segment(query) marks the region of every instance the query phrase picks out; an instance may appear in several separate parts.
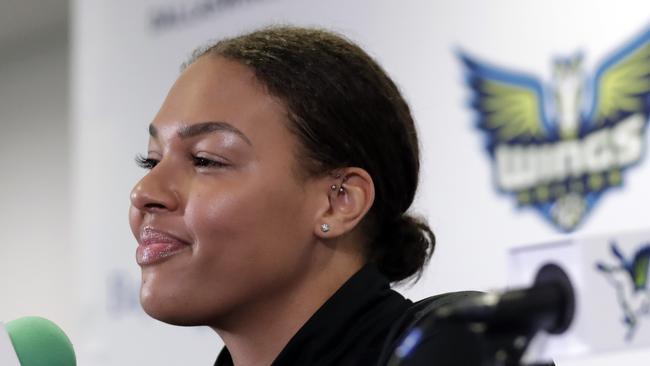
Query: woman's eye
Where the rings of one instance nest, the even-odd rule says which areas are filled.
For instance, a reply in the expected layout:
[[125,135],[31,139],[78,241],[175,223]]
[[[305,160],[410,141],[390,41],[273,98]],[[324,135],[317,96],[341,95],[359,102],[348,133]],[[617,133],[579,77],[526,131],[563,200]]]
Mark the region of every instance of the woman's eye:
[[149,158],[143,156],[138,154],[135,158],[136,164],[140,167],[144,169],[150,170],[154,168],[158,163],[159,161],[155,159]]
[[224,163],[219,161],[208,159],[203,157],[193,156],[192,158],[195,166],[200,167],[224,167],[228,165]]
[[[191,157],[193,164],[197,167],[224,167],[228,165],[228,164],[218,161],[196,156]],[[151,158],[148,158],[138,154],[135,158],[136,164],[140,167],[144,169],[150,170],[154,168],[159,162],[159,160]]]

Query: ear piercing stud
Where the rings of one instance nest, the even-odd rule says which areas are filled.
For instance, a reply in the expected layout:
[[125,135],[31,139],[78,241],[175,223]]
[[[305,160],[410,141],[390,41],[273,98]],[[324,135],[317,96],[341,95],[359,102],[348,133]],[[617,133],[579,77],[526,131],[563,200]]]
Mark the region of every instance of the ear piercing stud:
[[[331,191],[337,191],[337,187],[338,187],[338,191],[339,193],[343,193],[344,192],[343,183],[345,183],[346,179],[347,178],[343,178],[340,186],[338,186],[335,184],[331,185]],[[338,179],[342,177],[343,176],[339,173],[340,174],[336,174],[335,178]]]
[[[332,192],[337,191],[337,186],[335,185],[333,185],[330,187]],[[344,192],[344,188],[341,186],[338,190],[339,193],[343,193]]]
[[323,224],[322,223],[320,227],[322,232],[326,233],[330,231],[330,225],[326,223]]

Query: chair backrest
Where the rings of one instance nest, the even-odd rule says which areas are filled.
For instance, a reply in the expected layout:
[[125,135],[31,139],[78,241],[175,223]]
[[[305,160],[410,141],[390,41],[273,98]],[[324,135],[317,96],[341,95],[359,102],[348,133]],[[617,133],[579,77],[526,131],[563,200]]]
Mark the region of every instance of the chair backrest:
[[[432,313],[438,308],[461,301],[468,298],[481,295],[483,293],[476,291],[464,291],[441,294],[426,298],[414,303],[409,309],[393,326],[384,345],[378,365],[386,365],[392,356],[393,352],[400,344],[411,328],[423,318]],[[445,343],[451,342],[451,338],[446,335],[441,338],[446,338]],[[434,354],[438,352],[437,350],[429,350],[428,354]],[[427,365],[435,361],[437,366],[440,360],[431,360]],[[462,365],[470,366],[474,363],[462,363]],[[416,365],[421,363],[408,363],[408,365]],[[457,329],[453,329],[454,334],[457,333]],[[447,330],[441,329],[442,334]]]

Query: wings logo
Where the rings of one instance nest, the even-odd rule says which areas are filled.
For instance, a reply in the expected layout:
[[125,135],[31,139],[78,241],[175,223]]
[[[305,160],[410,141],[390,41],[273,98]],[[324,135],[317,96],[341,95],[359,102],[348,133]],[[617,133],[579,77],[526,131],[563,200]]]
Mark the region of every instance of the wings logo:
[[623,321],[627,328],[626,340],[631,341],[638,327],[640,318],[644,316],[650,316],[650,286],[648,280],[650,273],[650,243],[639,248],[634,255],[631,260],[626,259],[618,247],[616,243],[611,243],[611,251],[613,255],[619,262],[613,265],[600,262],[596,264],[596,269],[603,273],[615,289],[617,298],[624,314]]
[[465,67],[466,81],[472,93],[471,106],[477,114],[477,126],[486,136],[486,148],[492,160],[494,179],[499,191],[514,197],[520,207],[534,207],[559,230],[569,232],[575,229],[609,188],[622,185],[624,172],[642,159],[645,149],[645,132],[650,112],[650,28],[606,58],[589,78],[582,68],[582,54],[554,60],[552,81],[545,84],[533,76],[489,65],[462,53],[460,57]]

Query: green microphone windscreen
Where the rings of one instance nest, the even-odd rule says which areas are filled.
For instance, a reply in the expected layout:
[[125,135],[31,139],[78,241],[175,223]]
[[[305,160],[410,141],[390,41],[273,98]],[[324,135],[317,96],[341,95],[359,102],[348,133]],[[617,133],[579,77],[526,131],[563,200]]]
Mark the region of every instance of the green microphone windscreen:
[[72,344],[69,339],[61,329],[55,324],[49,320],[39,317],[24,317],[9,322],[5,324],[5,329],[9,335],[17,355],[20,362],[21,366],[76,366],[76,359]]

